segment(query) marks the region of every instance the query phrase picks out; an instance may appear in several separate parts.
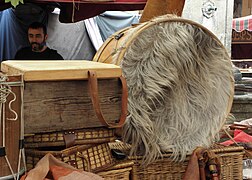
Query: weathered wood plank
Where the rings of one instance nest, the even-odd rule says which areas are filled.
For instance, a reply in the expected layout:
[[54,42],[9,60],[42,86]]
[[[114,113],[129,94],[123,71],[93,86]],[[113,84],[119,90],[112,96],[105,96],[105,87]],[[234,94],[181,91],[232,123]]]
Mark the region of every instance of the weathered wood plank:
[[[56,131],[92,127],[101,127],[102,125],[97,118],[93,109],[91,99],[88,90],[88,80],[84,80],[80,81],[56,81],[34,82],[25,82],[24,99],[24,107],[25,129],[25,133],[32,133]],[[115,122],[119,119],[121,110],[121,82],[117,79],[100,79],[98,82],[100,102],[105,119],[109,122]]]

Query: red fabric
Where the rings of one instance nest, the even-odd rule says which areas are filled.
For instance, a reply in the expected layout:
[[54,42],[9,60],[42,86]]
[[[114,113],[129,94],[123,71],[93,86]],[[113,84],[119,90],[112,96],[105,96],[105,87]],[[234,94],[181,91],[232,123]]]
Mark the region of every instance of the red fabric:
[[[234,141],[238,143],[239,142],[252,142],[252,136],[248,135],[248,134],[241,130],[235,130],[234,133],[234,138],[232,139],[236,140]],[[227,146],[232,145],[230,144],[234,144],[235,143],[231,140],[228,140],[228,141],[223,142],[220,144]]]
[[[97,0],[99,1],[92,0],[94,1],[86,0],[87,1],[83,0],[75,0],[74,2],[77,3],[82,3],[99,4],[119,4],[117,3],[126,4],[134,4],[144,2],[145,2],[146,4],[147,0],[115,0],[101,1]],[[38,3],[45,2],[51,2],[68,3],[73,3],[73,1],[74,0],[33,0],[33,2],[40,2]]]
[[60,14],[59,19],[61,23],[68,23],[75,22],[90,18],[100,14],[106,11],[123,11],[140,10],[144,9],[145,5],[145,2],[141,2],[135,3],[131,2],[130,4],[128,0],[128,3],[112,2],[107,2],[92,4],[94,3],[76,3],[75,5],[76,7],[73,12],[73,10],[72,3],[60,3],[60,7],[61,11]]
[[[106,11],[124,11],[139,10],[143,10],[147,1],[148,0],[115,0],[104,2],[99,2],[94,0],[94,2],[88,2],[76,0],[32,0],[34,1],[29,1],[31,2],[40,5],[50,4],[55,5],[60,7],[61,11],[59,18],[60,22],[65,23],[70,23],[79,21],[93,17],[102,13]],[[0,10],[3,10],[11,7],[11,3],[5,3],[4,0],[0,0]],[[73,1],[75,5],[74,12],[73,10]],[[29,2],[28,0],[24,2],[26,3]]]
[[58,166],[57,166],[53,165],[55,166],[50,166],[50,170],[52,173],[54,179],[60,179],[58,178],[63,177],[68,175],[72,173],[74,171],[69,169],[68,169],[64,167]]

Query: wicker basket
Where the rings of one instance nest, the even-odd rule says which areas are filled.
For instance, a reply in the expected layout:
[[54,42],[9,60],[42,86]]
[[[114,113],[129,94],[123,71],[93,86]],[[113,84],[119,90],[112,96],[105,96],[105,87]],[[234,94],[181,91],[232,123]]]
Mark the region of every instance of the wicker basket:
[[[189,155],[184,162],[176,162],[176,163],[171,160],[171,154],[164,154],[163,157],[150,164],[146,167],[142,167],[142,156],[129,156],[128,159],[134,161],[134,165],[132,169],[131,178],[132,180],[136,180],[140,179],[143,180],[147,180],[154,179],[152,180],[160,179],[164,179],[181,180],[186,170],[190,157]],[[220,179],[223,180],[242,180],[243,176],[242,174],[243,166],[242,162],[244,153],[244,147],[227,147],[216,145],[210,149],[219,157],[221,166],[220,168],[221,172]],[[109,143],[110,149],[118,149],[124,152],[128,152],[130,145],[122,143]]]
[[105,171],[97,173],[101,176],[106,180],[129,180],[130,178],[130,173],[134,164],[134,162],[133,161],[125,160],[127,161],[123,160],[125,161],[119,161],[113,166]]
[[90,145],[84,145],[76,146],[62,150],[54,150],[56,151],[51,150],[49,151],[42,148],[38,149],[27,149],[25,150],[26,154],[26,159],[27,169],[29,170],[33,168],[34,168],[38,161],[48,153],[50,153],[58,159],[69,164],[78,169],[79,169],[90,172],[98,172],[108,168],[114,165],[115,161],[112,157],[111,151],[108,145],[108,143],[102,143],[104,144]]
[[97,144],[114,141],[115,137],[115,129],[103,128],[85,128],[83,129],[72,130],[66,131],[51,132],[45,133],[40,133],[28,135],[25,136],[25,147],[28,148],[47,147],[58,146],[62,146],[66,145],[66,136],[73,136],[72,140],[72,144],[76,145],[93,144]]

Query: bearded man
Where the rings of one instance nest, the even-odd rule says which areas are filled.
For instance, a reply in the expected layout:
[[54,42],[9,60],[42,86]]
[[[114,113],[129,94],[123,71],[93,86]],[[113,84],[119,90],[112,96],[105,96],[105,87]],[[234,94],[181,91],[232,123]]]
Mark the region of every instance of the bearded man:
[[63,60],[63,58],[59,53],[58,55],[57,51],[46,46],[46,40],[48,36],[47,34],[47,30],[45,25],[39,22],[34,22],[28,26],[28,38],[30,45],[30,46],[22,48],[16,52],[15,59],[18,60]]

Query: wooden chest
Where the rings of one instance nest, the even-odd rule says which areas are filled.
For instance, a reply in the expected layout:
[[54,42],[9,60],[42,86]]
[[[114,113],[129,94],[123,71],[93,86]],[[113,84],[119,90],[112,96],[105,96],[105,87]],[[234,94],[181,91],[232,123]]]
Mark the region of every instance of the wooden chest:
[[98,80],[98,94],[101,110],[104,117],[108,123],[117,123],[121,116],[122,106],[122,82],[119,80],[121,75],[121,67],[114,65],[88,61],[83,60],[79,61],[75,61],[6,61],[1,64],[1,71],[8,75],[23,75],[24,83],[23,101],[24,115],[24,120],[25,134],[29,133],[48,132],[84,128],[101,127],[105,125],[100,122],[93,107],[92,101],[90,97],[88,75],[90,71],[95,72]]

